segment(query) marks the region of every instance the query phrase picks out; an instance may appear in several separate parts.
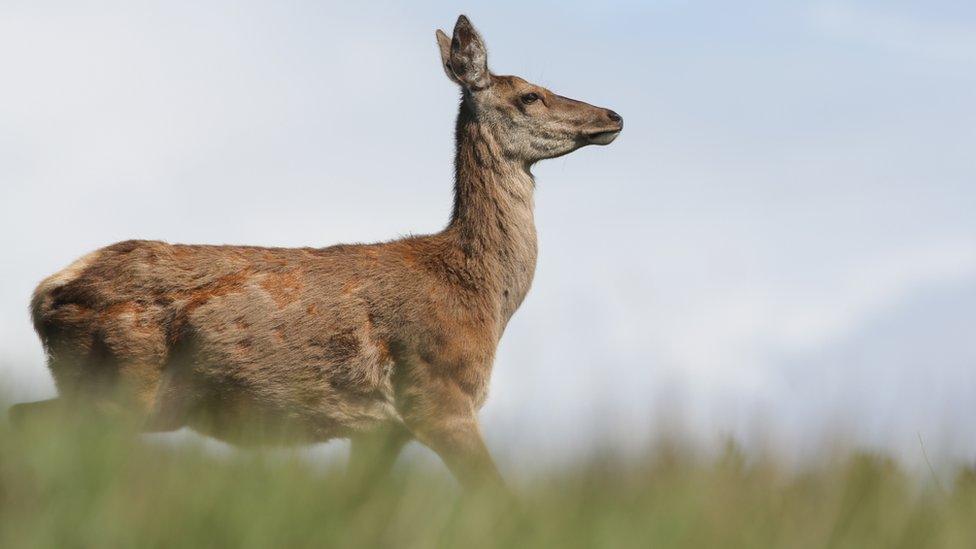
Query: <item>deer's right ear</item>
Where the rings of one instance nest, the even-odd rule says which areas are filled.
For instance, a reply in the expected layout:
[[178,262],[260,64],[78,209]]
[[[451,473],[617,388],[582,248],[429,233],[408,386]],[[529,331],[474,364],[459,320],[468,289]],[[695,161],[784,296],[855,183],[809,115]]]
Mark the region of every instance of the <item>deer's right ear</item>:
[[472,91],[485,89],[491,84],[491,76],[487,66],[487,51],[483,40],[466,16],[460,15],[455,26],[452,39],[448,39],[446,34],[441,31],[436,32],[442,58],[442,62],[449,77],[454,81]]
[[435,34],[438,44],[441,57],[441,61],[442,67],[450,80],[459,85],[463,85],[454,72],[451,66],[451,38],[446,35],[442,30],[438,29]]

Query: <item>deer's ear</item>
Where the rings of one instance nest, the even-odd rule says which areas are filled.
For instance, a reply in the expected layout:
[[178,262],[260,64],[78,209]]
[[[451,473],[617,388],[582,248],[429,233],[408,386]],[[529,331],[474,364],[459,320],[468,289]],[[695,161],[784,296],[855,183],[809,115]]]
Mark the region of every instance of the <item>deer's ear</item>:
[[487,65],[487,50],[481,37],[465,15],[460,15],[454,29],[453,37],[448,43],[446,35],[442,32],[438,32],[437,36],[445,69],[454,81],[472,90],[478,90],[486,88],[490,85],[490,75]]
[[438,44],[441,60],[442,67],[449,79],[457,84],[462,85],[462,83],[454,73],[451,65],[451,61],[450,57],[451,53],[451,39],[442,30],[438,29],[435,34]]

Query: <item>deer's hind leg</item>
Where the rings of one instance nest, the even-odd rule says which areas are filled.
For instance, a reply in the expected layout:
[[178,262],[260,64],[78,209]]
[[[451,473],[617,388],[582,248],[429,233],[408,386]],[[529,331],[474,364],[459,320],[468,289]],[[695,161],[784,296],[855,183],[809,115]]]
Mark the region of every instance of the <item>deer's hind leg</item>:
[[21,427],[29,422],[37,420],[48,420],[48,418],[56,417],[63,412],[63,400],[59,398],[54,398],[45,400],[15,404],[9,410],[9,418],[12,424],[16,427]]
[[142,429],[147,432],[161,432],[177,430],[187,424],[191,413],[201,402],[203,398],[199,393],[198,386],[190,369],[180,360],[170,360],[164,367],[150,400],[147,399]]
[[164,330],[146,312],[139,310],[129,303],[98,313],[88,313],[83,322],[71,323],[63,322],[42,334],[49,355],[48,364],[57,385],[62,406],[75,414],[84,414],[126,422],[137,426],[147,421],[158,407],[157,401],[165,385],[163,373],[169,361],[169,348]]
[[[160,385],[154,377],[141,372],[136,377],[126,373],[146,367],[126,365],[121,369],[121,375],[106,376],[102,370],[107,367],[103,364],[94,366],[90,357],[81,360],[77,357],[70,357],[71,362],[82,363],[78,368],[92,368],[98,372],[87,375],[83,373],[67,379],[64,373],[56,374],[59,397],[40,401],[16,404],[9,409],[9,416],[12,424],[20,428],[28,423],[78,419],[84,420],[101,419],[126,422],[138,428],[143,422],[147,422],[156,408],[156,394]],[[67,361],[66,357],[51,356],[50,362],[60,367]],[[152,430],[169,430],[155,428]]]

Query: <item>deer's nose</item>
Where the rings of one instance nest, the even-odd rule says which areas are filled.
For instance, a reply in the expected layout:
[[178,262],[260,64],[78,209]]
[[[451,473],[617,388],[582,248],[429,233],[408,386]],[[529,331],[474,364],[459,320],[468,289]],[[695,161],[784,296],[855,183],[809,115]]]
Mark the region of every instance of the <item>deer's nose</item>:
[[619,114],[612,110],[607,109],[609,110],[606,111],[609,119],[614,122],[621,123],[622,123],[622,118]]

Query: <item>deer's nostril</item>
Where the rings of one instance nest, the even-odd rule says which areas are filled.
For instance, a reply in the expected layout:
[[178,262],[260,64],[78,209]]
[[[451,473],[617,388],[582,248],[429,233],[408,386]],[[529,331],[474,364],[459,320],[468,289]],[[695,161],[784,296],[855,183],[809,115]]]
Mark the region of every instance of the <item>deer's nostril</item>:
[[614,122],[622,122],[622,117],[618,114],[612,110],[607,110],[607,115],[610,120]]

